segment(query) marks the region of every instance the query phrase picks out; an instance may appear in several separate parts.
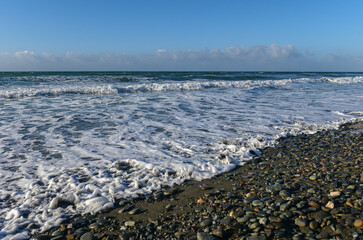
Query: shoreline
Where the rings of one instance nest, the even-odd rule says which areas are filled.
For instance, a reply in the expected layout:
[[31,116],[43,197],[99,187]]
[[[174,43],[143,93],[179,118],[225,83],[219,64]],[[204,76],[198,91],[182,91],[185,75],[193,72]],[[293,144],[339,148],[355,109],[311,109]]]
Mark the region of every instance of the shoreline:
[[231,171],[203,181],[189,181],[177,186],[164,188],[149,195],[133,199],[119,201],[111,211],[92,215],[80,216],[67,220],[61,225],[33,238],[38,240],[59,239],[79,239],[83,240],[102,239],[299,239],[358,239],[363,236],[363,212],[363,177],[362,173],[363,141],[363,122],[342,124],[338,130],[328,130],[309,135],[304,134],[279,139],[275,147],[265,147],[257,157]]

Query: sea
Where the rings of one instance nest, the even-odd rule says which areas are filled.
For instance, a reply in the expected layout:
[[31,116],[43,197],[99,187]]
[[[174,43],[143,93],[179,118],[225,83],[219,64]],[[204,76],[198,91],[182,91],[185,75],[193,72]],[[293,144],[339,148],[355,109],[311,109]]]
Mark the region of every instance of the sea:
[[278,138],[300,134],[311,134],[321,130],[337,128],[342,123],[363,120],[363,73],[309,72],[0,72],[0,239],[26,239],[32,234],[46,230],[75,215],[98,212],[115,207],[115,200],[132,198],[151,193],[166,185],[180,184],[187,179],[202,180],[231,170],[257,155],[261,148],[273,146]]

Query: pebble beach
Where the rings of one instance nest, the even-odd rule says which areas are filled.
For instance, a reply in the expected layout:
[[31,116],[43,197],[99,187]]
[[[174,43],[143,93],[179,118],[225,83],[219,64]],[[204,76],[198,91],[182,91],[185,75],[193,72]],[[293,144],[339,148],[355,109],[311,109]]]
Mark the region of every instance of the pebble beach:
[[[71,240],[76,239],[86,240],[106,239],[196,239],[200,240],[217,239],[329,239],[361,239],[363,235],[363,176],[362,172],[363,140],[363,122],[343,124],[338,130],[321,131],[311,135],[304,134],[279,139],[275,147],[260,149],[261,153],[243,165],[230,172],[202,181],[187,181],[181,185],[163,188],[149,195],[141,196],[135,199],[119,199],[111,211],[90,215],[77,216],[64,222],[59,226],[43,233],[36,234],[30,238],[38,240],[63,239]],[[40,226],[33,225],[33,229]]]

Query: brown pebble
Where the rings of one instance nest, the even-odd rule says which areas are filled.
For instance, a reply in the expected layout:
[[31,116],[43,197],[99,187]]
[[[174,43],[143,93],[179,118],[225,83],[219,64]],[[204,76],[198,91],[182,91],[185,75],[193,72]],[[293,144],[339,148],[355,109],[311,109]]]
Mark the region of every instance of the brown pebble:
[[272,230],[268,228],[266,228],[265,227],[264,232],[266,236],[266,237],[270,237],[272,234]]
[[74,240],[75,238],[75,236],[71,234],[70,234],[66,236],[66,239],[69,240]]
[[204,204],[208,202],[201,198],[197,200],[198,205],[199,204]]
[[66,231],[67,229],[67,227],[63,224],[61,224],[59,230],[62,231]]
[[362,227],[363,225],[363,220],[359,219],[358,219],[354,221],[353,225],[358,228]]
[[346,204],[347,205],[353,208],[354,207],[350,201],[347,201]]
[[315,230],[319,227],[319,224],[315,221],[311,221],[309,224],[310,229]]
[[250,192],[246,194],[246,197],[250,197],[256,194],[255,192]]
[[320,206],[317,202],[313,201],[310,201],[308,204],[309,206],[319,209],[320,207]]

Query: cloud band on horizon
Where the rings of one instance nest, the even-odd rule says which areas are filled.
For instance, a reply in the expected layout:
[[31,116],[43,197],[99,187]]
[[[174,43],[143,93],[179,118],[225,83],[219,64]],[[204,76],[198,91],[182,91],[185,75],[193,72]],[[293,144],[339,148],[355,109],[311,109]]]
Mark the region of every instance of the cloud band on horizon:
[[334,54],[330,54],[320,57],[310,53],[300,51],[292,45],[279,46],[275,44],[268,46],[258,45],[253,47],[237,46],[224,49],[186,50],[167,50],[159,49],[153,53],[138,55],[115,53],[101,53],[97,54],[77,53],[70,52],[60,55],[56,55],[48,53],[38,53],[30,51],[23,51],[12,53],[0,53],[0,71],[363,71],[363,56],[343,56]]

